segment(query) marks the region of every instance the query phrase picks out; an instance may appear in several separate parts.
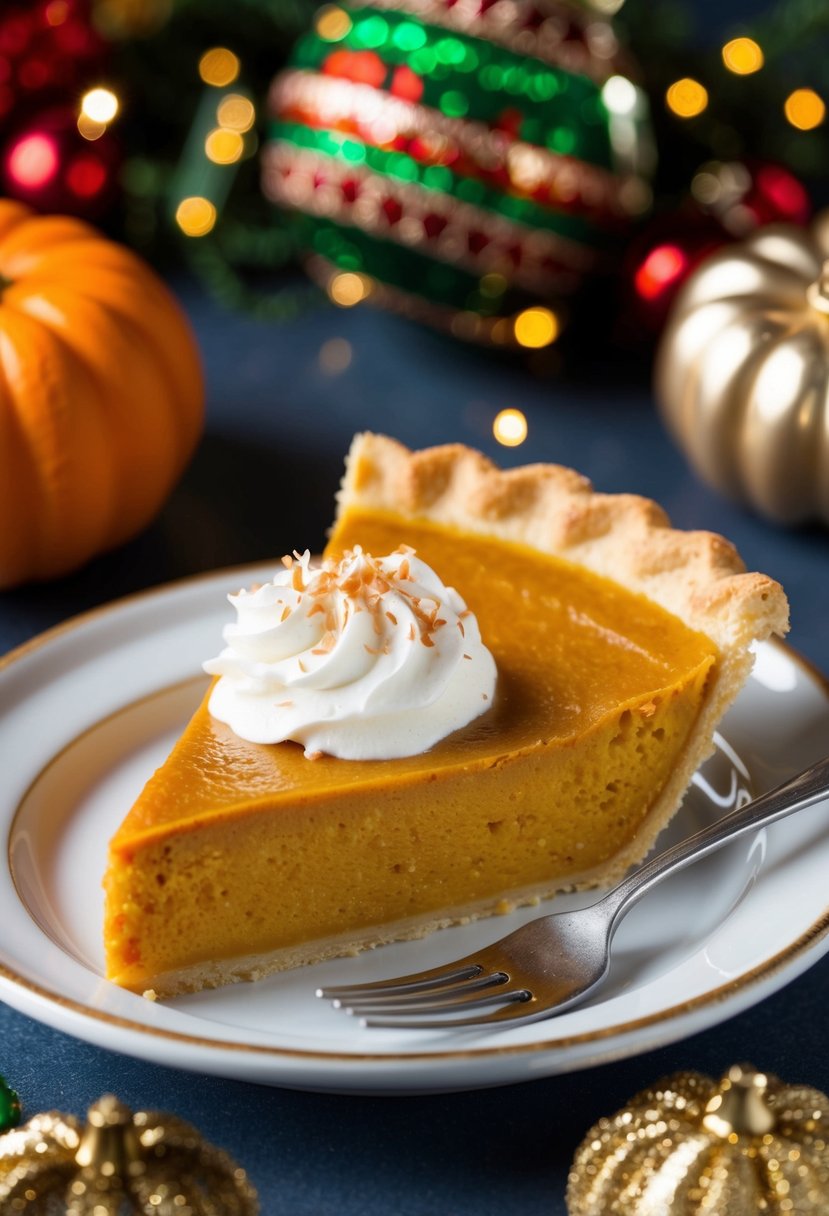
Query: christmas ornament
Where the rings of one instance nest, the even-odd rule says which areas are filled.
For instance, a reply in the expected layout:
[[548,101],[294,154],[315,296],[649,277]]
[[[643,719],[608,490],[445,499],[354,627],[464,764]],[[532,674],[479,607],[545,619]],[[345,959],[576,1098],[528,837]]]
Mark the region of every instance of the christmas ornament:
[[829,1209],[829,1097],[809,1086],[789,1086],[746,1065],[733,1067],[719,1083],[695,1071],[675,1074],[633,1098],[628,1106],[610,1118],[603,1118],[590,1130],[575,1155],[568,1184],[567,1203],[569,1216],[697,1216],[710,1212],[725,1216],[790,1215],[821,1216]]
[[0,1133],[16,1126],[20,1118],[20,1101],[16,1092],[9,1086],[4,1078],[0,1075]]
[[777,221],[804,224],[812,211],[809,195],[802,183],[784,167],[763,162],[709,161],[700,166],[692,178],[690,190],[680,205],[653,219],[633,244],[625,260],[624,278],[628,286],[622,312],[625,331],[632,336],[639,330],[651,335],[660,331],[679,290],[693,272],[710,254],[761,226]]
[[[347,10],[332,4],[318,12],[313,30],[299,42],[290,67],[276,78],[269,101],[273,120],[264,158],[264,187],[268,197],[290,212],[309,254],[309,269],[326,283],[335,302],[346,306],[370,295],[430,322],[447,324],[462,337],[520,344],[513,319],[532,305],[553,304],[605,264],[620,234],[649,204],[650,149],[644,95],[633,81],[608,20],[578,5],[518,0],[473,5],[445,0],[376,0]],[[561,318],[549,313],[529,345],[553,341]]]
[[698,472],[714,486],[779,522],[792,523],[816,517],[829,524],[829,287],[829,213],[823,213],[811,231],[776,224],[759,230],[745,242],[715,254],[692,275],[676,302],[657,357],[656,388],[668,426]]
[[0,22],[0,186],[4,195],[25,201],[40,210],[62,211],[94,218],[111,205],[117,193],[121,151],[109,127],[118,110],[118,97],[105,86],[110,68],[109,46],[93,25],[88,0],[43,0],[23,6],[4,7]]
[[201,431],[203,390],[197,349],[182,311],[156,275],[130,251],[107,240],[80,220],[63,217],[36,217],[22,204],[0,199],[0,367],[5,389],[0,409],[5,442],[0,452],[0,587],[61,574],[133,536],[153,518],[182,471]]
[[90,1107],[85,1127],[72,1116],[53,1112],[38,1115],[22,1127],[0,1137],[0,1211],[27,1216],[47,1216],[58,1211],[70,1216],[117,1216],[122,1213],[152,1213],[163,1216],[255,1216],[259,1209],[256,1193],[245,1173],[226,1153],[204,1141],[194,1127],[171,1115],[142,1111],[133,1113],[109,1094]]

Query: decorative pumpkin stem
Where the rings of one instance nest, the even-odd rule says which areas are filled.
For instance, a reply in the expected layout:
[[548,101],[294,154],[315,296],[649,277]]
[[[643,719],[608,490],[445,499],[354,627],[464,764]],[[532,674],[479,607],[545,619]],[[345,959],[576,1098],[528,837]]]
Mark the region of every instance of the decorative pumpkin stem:
[[726,1139],[736,1135],[761,1136],[769,1132],[775,1125],[775,1116],[765,1100],[769,1082],[765,1075],[748,1066],[734,1065],[720,1083],[719,1090],[708,1102],[702,1123],[706,1130]]

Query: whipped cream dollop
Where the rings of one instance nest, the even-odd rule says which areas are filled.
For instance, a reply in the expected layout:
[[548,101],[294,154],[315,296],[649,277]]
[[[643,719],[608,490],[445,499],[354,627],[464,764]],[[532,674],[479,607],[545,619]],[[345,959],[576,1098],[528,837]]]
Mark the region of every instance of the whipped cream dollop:
[[372,557],[357,546],[342,557],[313,567],[308,553],[282,558],[283,566],[271,582],[229,597],[238,619],[224,628],[225,649],[203,669],[219,678],[209,699],[210,712],[242,738],[256,743],[298,742],[309,757],[322,752],[347,760],[389,759],[418,754],[485,712],[492,704],[496,680],[496,664],[481,640],[479,626],[461,597],[406,546],[385,557]]

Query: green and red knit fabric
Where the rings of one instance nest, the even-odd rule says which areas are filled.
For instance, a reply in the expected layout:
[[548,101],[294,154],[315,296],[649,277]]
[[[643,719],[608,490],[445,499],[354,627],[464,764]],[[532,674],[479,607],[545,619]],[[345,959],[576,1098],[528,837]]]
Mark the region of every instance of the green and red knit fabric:
[[510,341],[509,317],[528,304],[560,299],[608,262],[630,222],[648,208],[651,149],[645,98],[607,20],[591,8],[558,0],[378,0],[358,7],[326,6],[296,48],[290,66],[274,80],[270,99],[271,127],[264,158],[264,187],[268,197],[294,215],[313,272],[324,281],[349,270],[364,277],[374,295],[417,316],[479,340]]

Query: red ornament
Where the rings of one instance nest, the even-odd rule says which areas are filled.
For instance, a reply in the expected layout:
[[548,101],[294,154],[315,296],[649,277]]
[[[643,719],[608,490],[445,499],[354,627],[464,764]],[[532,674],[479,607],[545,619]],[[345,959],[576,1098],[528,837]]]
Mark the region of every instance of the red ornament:
[[664,213],[651,222],[630,249],[625,262],[621,327],[624,339],[651,337],[660,330],[677,293],[694,268],[712,252],[763,225],[774,222],[805,223],[811,212],[811,202],[804,186],[788,169],[778,165],[756,162],[710,162],[701,166],[694,176],[690,193],[675,211]]
[[64,211],[95,219],[113,198],[119,154],[114,136],[107,130],[93,145],[80,134],[77,124],[81,99],[86,92],[107,80],[108,46],[92,25],[90,0],[32,0],[28,3],[0,4],[0,183],[3,193],[28,203],[39,210]]

